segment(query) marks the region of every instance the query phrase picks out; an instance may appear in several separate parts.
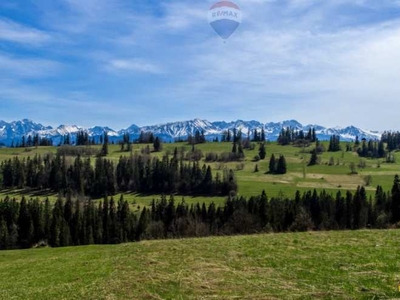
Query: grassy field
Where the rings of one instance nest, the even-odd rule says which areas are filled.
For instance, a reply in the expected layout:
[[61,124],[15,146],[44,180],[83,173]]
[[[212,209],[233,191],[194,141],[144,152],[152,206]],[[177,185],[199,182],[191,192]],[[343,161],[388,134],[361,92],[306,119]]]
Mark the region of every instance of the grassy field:
[[0,253],[0,299],[379,299],[400,298],[397,288],[400,280],[400,230],[374,231],[270,234],[265,235],[179,240],[155,241],[107,246],[91,246],[53,249],[49,248],[27,250],[5,251]]
[[[239,194],[244,196],[259,195],[263,189],[270,196],[282,195],[292,197],[297,190],[304,191],[316,189],[335,193],[339,190],[345,191],[354,190],[361,185],[365,185],[365,176],[372,176],[372,184],[366,187],[369,195],[373,195],[377,184],[382,185],[385,190],[390,190],[394,175],[400,174],[400,153],[394,153],[398,163],[392,164],[384,163],[384,159],[366,159],[366,168],[358,170],[358,175],[350,175],[350,163],[359,164],[360,159],[355,152],[340,152],[332,153],[326,152],[321,155],[321,165],[306,167],[311,154],[304,154],[302,148],[290,146],[280,146],[275,143],[267,143],[267,159],[255,163],[253,159],[258,153],[258,147],[251,151],[245,150],[244,170],[236,170],[239,163],[229,163],[222,165],[225,167],[234,169],[239,186]],[[36,154],[56,153],[56,147],[40,147],[36,149],[0,149],[0,160],[8,159],[15,156],[22,157],[32,156]],[[281,153],[286,157],[288,168],[288,173],[284,175],[273,175],[267,174],[269,158],[273,152],[278,157]],[[218,153],[231,151],[231,143],[207,143],[202,145],[197,145],[196,148],[201,150],[204,154],[211,151]],[[159,195],[150,195],[124,194],[125,198],[133,205],[140,206],[149,204],[152,199],[159,197]],[[186,202],[191,203],[204,202],[208,203],[213,202],[220,203],[224,202],[224,197],[185,197]],[[175,147],[184,148],[189,151],[192,147],[183,143],[164,144],[162,152],[150,155],[161,156],[167,153],[173,153]],[[110,145],[108,158],[117,162],[121,155],[130,155],[125,152],[120,152],[120,147],[116,145]],[[21,191],[1,191],[0,198],[6,195],[20,195]],[[133,152],[139,153],[145,145],[133,145]],[[220,163],[210,163],[215,173],[221,168]],[[38,196],[44,199],[43,195],[27,191],[26,196]],[[332,157],[336,165],[329,166],[328,163]],[[260,171],[256,174],[254,171],[256,163]],[[56,195],[49,194],[50,199],[55,199]],[[345,148],[345,143],[342,143],[342,148]],[[179,201],[181,196],[176,196]]]

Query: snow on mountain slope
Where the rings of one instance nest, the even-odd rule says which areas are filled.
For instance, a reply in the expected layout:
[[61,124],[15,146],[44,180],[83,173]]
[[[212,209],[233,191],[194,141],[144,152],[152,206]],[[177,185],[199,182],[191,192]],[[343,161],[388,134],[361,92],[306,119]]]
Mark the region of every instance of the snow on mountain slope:
[[75,125],[61,125],[56,128],[49,126],[45,126],[27,119],[8,123],[0,120],[0,143],[11,144],[12,140],[19,141],[24,136],[38,134],[42,137],[52,138],[56,145],[64,135],[70,134],[73,141],[77,132],[81,131],[85,131],[92,137],[100,137],[106,130],[113,141],[120,139],[122,135],[128,133],[133,138],[137,138],[141,131],[146,132],[152,132],[166,141],[172,141],[178,138],[184,138],[190,135],[194,135],[197,130],[200,132],[204,131],[205,137],[212,138],[218,137],[228,130],[238,129],[242,131],[243,136],[247,136],[248,131],[252,133],[255,129],[260,130],[264,128],[267,139],[273,141],[277,139],[282,128],[290,127],[299,130],[307,131],[311,128],[315,128],[317,135],[320,140],[327,140],[331,136],[335,134],[341,136],[342,140],[352,141],[357,137],[369,139],[380,139],[381,133],[374,131],[361,129],[354,126],[327,128],[320,125],[303,125],[295,120],[288,120],[280,122],[275,122],[263,123],[254,120],[250,121],[239,120],[230,122],[220,121],[214,122],[210,122],[206,120],[198,119],[140,127],[134,124],[127,128],[122,130],[116,131],[108,127],[97,126],[86,128]]
[[203,131],[207,134],[215,134],[220,132],[213,126],[213,124],[205,120],[198,119],[194,119],[194,120],[178,122],[157,125],[151,126],[146,126],[141,128],[141,131],[148,132],[152,132],[156,135],[164,135],[172,137],[170,138],[186,137],[189,135],[194,135],[196,131]]
[[25,136],[39,131],[46,130],[50,130],[53,128],[49,126],[46,127],[39,123],[34,123],[32,120],[24,119],[20,121],[16,121],[9,123],[4,121],[0,121],[0,140],[7,140],[15,138],[20,138],[25,135]]
[[107,132],[108,136],[113,137],[117,137],[121,135],[116,131],[112,129],[109,127],[93,126],[95,127],[88,128],[86,131],[88,132],[89,136],[98,136],[103,135],[105,131]]

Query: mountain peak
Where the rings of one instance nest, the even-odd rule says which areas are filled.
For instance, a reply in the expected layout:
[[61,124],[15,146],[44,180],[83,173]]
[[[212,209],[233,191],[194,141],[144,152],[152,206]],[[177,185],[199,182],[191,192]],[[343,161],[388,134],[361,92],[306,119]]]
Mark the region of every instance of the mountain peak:
[[11,144],[12,140],[19,140],[24,136],[38,134],[43,137],[52,138],[55,144],[66,134],[74,136],[77,132],[82,130],[86,132],[92,137],[97,137],[107,132],[112,139],[117,140],[121,139],[123,134],[129,134],[131,138],[135,139],[139,136],[141,131],[147,132],[151,132],[160,137],[165,141],[172,141],[178,138],[184,138],[190,135],[194,135],[196,131],[203,131],[206,137],[210,139],[221,136],[225,131],[230,130],[237,129],[241,130],[243,135],[247,137],[247,133],[256,130],[260,131],[264,128],[267,139],[272,141],[276,140],[283,127],[284,128],[290,127],[299,130],[308,131],[311,127],[315,128],[317,136],[321,140],[327,140],[333,134],[339,135],[344,140],[354,140],[357,135],[360,138],[375,139],[379,139],[381,135],[378,131],[364,130],[353,126],[328,128],[318,125],[310,125],[304,126],[296,120],[292,119],[279,122],[262,123],[255,120],[247,121],[239,119],[235,121],[220,121],[210,122],[206,119],[196,118],[191,120],[172,122],[155,125],[145,126],[140,127],[134,124],[125,129],[116,131],[106,126],[95,126],[88,128],[75,125],[61,125],[54,129],[49,126],[44,126],[27,119],[8,123],[0,120],[0,142],[8,144]]

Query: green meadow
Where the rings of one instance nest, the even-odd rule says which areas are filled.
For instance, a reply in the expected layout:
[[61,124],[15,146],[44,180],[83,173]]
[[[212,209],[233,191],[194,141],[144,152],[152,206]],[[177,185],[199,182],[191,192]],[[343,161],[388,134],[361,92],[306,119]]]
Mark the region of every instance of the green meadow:
[[204,299],[399,299],[398,285],[400,278],[400,230],[382,230],[376,231],[287,233],[262,235],[179,240],[149,241],[128,244],[58,248],[54,249],[48,248],[26,250],[4,251],[0,253],[0,299]]
[[[324,190],[330,193],[335,193],[339,191],[355,190],[358,186],[365,185],[369,195],[373,195],[377,185],[381,185],[386,190],[390,190],[395,175],[400,173],[400,153],[395,153],[396,163],[386,163],[384,159],[362,159],[354,152],[324,152],[320,157],[320,164],[312,167],[307,166],[310,156],[309,151],[313,148],[303,148],[292,146],[281,146],[276,143],[267,143],[267,156],[265,160],[254,162],[254,157],[258,155],[258,145],[252,150],[245,150],[245,158],[243,162],[220,163],[210,163],[214,173],[219,172],[224,168],[234,169],[239,188],[238,194],[245,196],[259,195],[264,189],[269,197],[277,196],[292,197],[298,189],[301,192],[315,189],[319,191]],[[39,154],[56,153],[57,147],[39,147],[30,149],[16,148],[0,149],[0,161],[17,156],[21,158]],[[288,172],[284,175],[275,175],[267,174],[270,157],[273,152],[274,156],[284,155],[286,159]],[[27,191],[9,190],[0,192],[0,197],[24,195],[28,197],[34,197],[55,199],[57,195],[40,191]],[[232,145],[228,143],[207,143],[195,146],[204,154],[211,152],[219,153],[231,151]],[[128,193],[123,196],[134,206],[148,205],[153,200],[161,195],[144,195]],[[191,146],[185,143],[164,143],[162,151],[150,155],[160,157],[168,153],[172,155],[175,148],[191,151]],[[184,201],[188,203],[207,202],[223,203],[224,197],[186,197]],[[126,152],[121,152],[119,145],[110,145],[108,158],[116,162],[122,155],[131,155]],[[365,161],[365,168],[357,168],[358,175],[350,175],[350,164],[354,163],[357,167],[361,160]],[[145,145],[134,144],[132,152],[140,154]],[[367,175],[371,177],[371,182],[367,187],[366,180]],[[176,199],[180,201],[181,195],[175,195]],[[256,164],[260,172],[254,172]],[[342,148],[346,149],[346,144],[342,143]],[[330,161],[334,161],[334,165],[329,165]],[[324,143],[326,148],[328,143]],[[203,158],[201,163],[205,163]]]

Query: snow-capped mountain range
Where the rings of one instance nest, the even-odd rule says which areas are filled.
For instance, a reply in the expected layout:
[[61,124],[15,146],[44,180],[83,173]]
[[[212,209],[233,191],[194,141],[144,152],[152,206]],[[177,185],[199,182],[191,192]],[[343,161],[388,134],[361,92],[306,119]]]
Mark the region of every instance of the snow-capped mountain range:
[[190,135],[194,135],[197,130],[204,131],[205,135],[208,139],[219,137],[228,130],[232,130],[235,128],[242,131],[243,136],[247,136],[248,131],[259,130],[264,128],[267,140],[274,141],[278,138],[281,129],[289,127],[307,132],[311,128],[315,128],[317,135],[320,140],[328,140],[333,134],[341,136],[342,140],[349,141],[354,140],[356,137],[370,139],[380,139],[381,133],[377,131],[364,130],[354,126],[342,127],[328,128],[318,125],[303,125],[295,120],[289,120],[276,123],[272,122],[268,123],[263,123],[256,121],[246,121],[240,120],[229,122],[222,121],[212,122],[200,119],[140,127],[134,124],[127,128],[117,131],[108,127],[98,126],[87,128],[74,125],[61,125],[56,128],[49,126],[45,126],[27,119],[8,123],[0,120],[0,143],[4,145],[10,145],[12,141],[19,142],[23,136],[32,136],[38,134],[42,137],[51,138],[54,144],[58,144],[63,136],[70,134],[73,142],[77,132],[81,131],[85,131],[92,137],[99,138],[106,131],[113,142],[121,139],[122,135],[128,133],[132,139],[137,138],[141,132],[151,132],[165,141],[173,141],[179,138],[184,138]]

